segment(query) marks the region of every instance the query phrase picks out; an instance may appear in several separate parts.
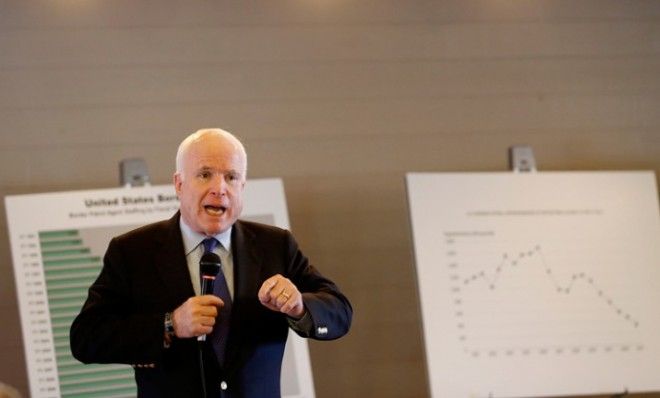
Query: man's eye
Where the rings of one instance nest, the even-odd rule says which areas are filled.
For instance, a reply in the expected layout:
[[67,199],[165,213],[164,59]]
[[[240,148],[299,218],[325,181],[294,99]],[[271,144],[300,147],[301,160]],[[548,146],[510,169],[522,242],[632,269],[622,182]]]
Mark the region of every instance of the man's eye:
[[209,172],[201,172],[200,174],[199,172],[199,177],[203,179],[207,179],[211,177],[211,173]]

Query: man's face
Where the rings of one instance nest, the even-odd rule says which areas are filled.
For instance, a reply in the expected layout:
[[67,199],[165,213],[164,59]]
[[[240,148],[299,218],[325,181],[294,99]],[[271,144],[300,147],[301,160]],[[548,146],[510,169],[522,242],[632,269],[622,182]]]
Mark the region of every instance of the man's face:
[[242,194],[245,183],[246,160],[241,153],[233,144],[225,138],[213,135],[205,135],[190,145],[184,154],[181,173],[174,173],[174,185],[180,201],[180,211],[184,221],[195,231],[210,236],[226,231],[238,218],[242,210]]

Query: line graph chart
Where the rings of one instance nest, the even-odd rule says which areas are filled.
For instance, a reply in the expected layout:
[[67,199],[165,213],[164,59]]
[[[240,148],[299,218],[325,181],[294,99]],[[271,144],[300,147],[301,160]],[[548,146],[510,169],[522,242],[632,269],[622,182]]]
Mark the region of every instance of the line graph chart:
[[660,273],[660,221],[655,176],[649,172],[565,172],[524,174],[502,173],[427,173],[409,174],[407,180],[416,267],[431,395],[459,397],[523,397],[573,395],[623,391],[654,391],[660,389],[656,371],[660,366]]
[[[590,272],[578,269],[562,270],[550,263],[541,244],[535,244],[521,250],[491,254],[492,250],[480,255],[475,255],[475,246],[483,245],[483,238],[453,237],[451,233],[445,233],[447,268],[453,296],[454,314],[458,338],[467,353],[473,357],[505,355],[569,355],[617,352],[641,351],[645,347],[635,332],[640,326],[640,321],[621,301],[613,292],[616,288],[606,284]],[[520,337],[520,328],[535,336],[533,341]],[[557,330],[571,328],[571,337],[559,335]],[[492,319],[491,313],[501,314],[498,318]],[[503,345],[492,345],[494,339]],[[483,344],[487,339],[491,344]],[[497,336],[492,329],[497,329]]]

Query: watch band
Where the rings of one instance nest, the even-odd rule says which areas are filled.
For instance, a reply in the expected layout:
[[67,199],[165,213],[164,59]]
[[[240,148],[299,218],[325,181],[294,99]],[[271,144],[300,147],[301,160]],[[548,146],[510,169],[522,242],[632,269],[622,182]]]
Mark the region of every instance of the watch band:
[[172,312],[167,312],[165,313],[164,324],[164,330],[167,337],[171,339],[175,337],[175,333],[172,318]]

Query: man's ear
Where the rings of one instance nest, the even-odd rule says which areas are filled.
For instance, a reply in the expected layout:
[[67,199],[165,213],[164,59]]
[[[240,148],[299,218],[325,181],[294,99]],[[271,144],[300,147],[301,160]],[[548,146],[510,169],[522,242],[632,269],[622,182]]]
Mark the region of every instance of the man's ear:
[[173,183],[177,196],[179,196],[180,197],[182,181],[182,177],[180,173],[179,172],[175,172],[173,175]]

